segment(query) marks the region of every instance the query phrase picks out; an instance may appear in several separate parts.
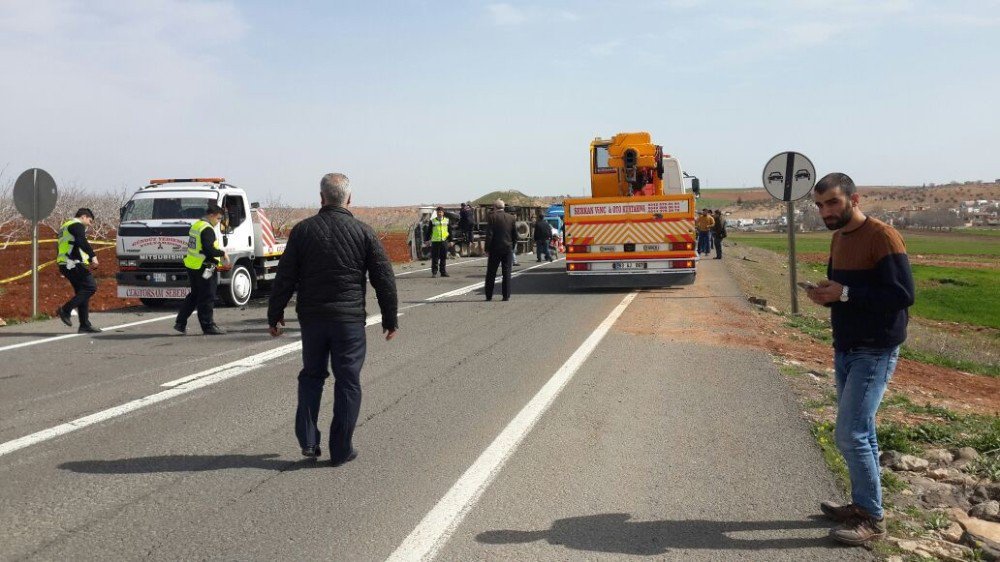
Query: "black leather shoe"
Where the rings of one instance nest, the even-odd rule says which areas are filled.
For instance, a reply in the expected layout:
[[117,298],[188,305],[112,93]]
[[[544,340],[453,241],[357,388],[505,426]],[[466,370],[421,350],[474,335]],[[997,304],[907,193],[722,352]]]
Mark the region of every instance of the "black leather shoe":
[[441,277],[450,277],[450,275],[446,273],[441,273]]
[[505,302],[510,300],[510,297],[504,297],[503,296],[502,301],[506,301]]
[[175,323],[173,327],[174,330],[182,334],[186,334],[186,325],[183,325],[179,323]]
[[492,301],[492,297],[491,296],[487,296],[486,298],[485,296],[485,301],[490,302],[488,301]]
[[80,326],[77,333],[101,333],[102,331],[101,329],[88,324],[84,326]]
[[56,309],[55,313],[63,323],[67,326],[72,326],[72,322],[70,313],[65,311],[61,306]]
[[339,460],[335,460],[331,459],[331,465],[335,467],[341,466],[357,458],[358,454],[357,449],[352,449],[346,458]]
[[214,323],[206,327],[203,327],[203,333],[206,335],[223,335],[227,333],[227,332],[215,324]]
[[318,458],[322,452],[319,446],[313,447],[306,447],[302,449],[302,456],[310,458]]

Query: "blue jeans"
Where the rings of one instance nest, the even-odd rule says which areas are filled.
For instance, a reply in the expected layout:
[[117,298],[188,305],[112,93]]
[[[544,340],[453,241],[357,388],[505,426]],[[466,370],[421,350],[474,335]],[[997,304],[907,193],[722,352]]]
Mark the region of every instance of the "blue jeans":
[[698,231],[698,254],[709,254],[711,250],[711,232],[709,231],[704,232]]
[[345,460],[353,448],[352,439],[360,410],[362,394],[360,382],[360,373],[366,356],[366,336],[364,323],[323,320],[300,320],[302,343],[303,368],[298,377],[298,403],[295,424],[295,433],[302,448],[320,445],[321,433],[318,429],[318,414],[325,381],[329,375],[328,364],[332,369],[335,381],[334,388],[333,416],[330,424],[329,447],[331,461]]
[[835,438],[838,447],[846,462],[851,480],[852,502],[876,518],[883,518],[882,495],[879,465],[879,449],[877,441],[875,415],[898,362],[899,346],[891,348],[854,348],[849,351],[834,351],[835,374],[838,405]]

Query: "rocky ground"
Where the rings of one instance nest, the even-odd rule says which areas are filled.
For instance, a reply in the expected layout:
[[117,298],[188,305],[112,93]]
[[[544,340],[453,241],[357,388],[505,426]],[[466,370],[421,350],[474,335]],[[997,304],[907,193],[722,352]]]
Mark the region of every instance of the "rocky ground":
[[[880,558],[890,560],[1000,560],[1000,379],[901,359],[878,417],[882,447],[883,481],[890,537],[873,548]],[[833,470],[847,487],[846,469],[831,440],[836,410],[832,376],[832,350],[823,335],[829,323],[790,316],[786,265],[773,252],[747,247],[727,247],[725,263],[738,280],[746,297],[758,305],[753,316],[736,315],[730,303],[719,302],[719,314],[712,324],[721,330],[706,330],[706,337],[732,338],[727,325],[751,325],[753,329],[739,333],[747,345],[769,349],[801,401],[803,414],[813,425],[817,441]],[[996,335],[967,330],[947,330],[933,323],[916,324],[916,331],[959,340],[966,347],[996,346]],[[978,448],[957,445],[976,442]],[[799,303],[808,312],[812,303]]]

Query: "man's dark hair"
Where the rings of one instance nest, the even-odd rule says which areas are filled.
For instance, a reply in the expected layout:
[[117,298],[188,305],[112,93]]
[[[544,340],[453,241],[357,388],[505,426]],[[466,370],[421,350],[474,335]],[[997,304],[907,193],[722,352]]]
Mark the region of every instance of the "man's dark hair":
[[442,206],[438,206],[436,209],[436,211],[444,211],[444,208]]
[[223,209],[217,204],[213,202],[208,202],[205,213],[207,215],[219,214],[223,214]]
[[87,208],[79,208],[75,215],[75,218],[79,218],[84,216],[88,216],[92,219],[94,218],[94,214],[91,209]]
[[840,188],[843,194],[849,197],[856,192],[856,187],[854,182],[848,175],[841,173],[829,173],[819,180],[814,189],[817,193],[821,194],[830,189]]

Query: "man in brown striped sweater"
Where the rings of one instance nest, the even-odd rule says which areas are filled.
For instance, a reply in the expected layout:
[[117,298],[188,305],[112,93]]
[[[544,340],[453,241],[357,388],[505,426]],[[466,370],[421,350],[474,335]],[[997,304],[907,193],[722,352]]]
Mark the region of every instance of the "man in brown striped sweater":
[[900,345],[905,341],[908,318],[907,308],[914,303],[914,284],[903,240],[897,231],[887,224],[865,215],[859,208],[859,195],[851,178],[843,173],[830,173],[815,185],[814,201],[827,227],[834,231],[828,265],[828,278],[806,292],[813,302],[830,307],[833,336],[836,387],[838,404],[835,439],[849,469],[853,503],[843,506],[823,501],[820,509],[828,517],[842,524],[830,532],[837,541],[852,545],[861,545],[885,536],[875,415],[897,363]]

